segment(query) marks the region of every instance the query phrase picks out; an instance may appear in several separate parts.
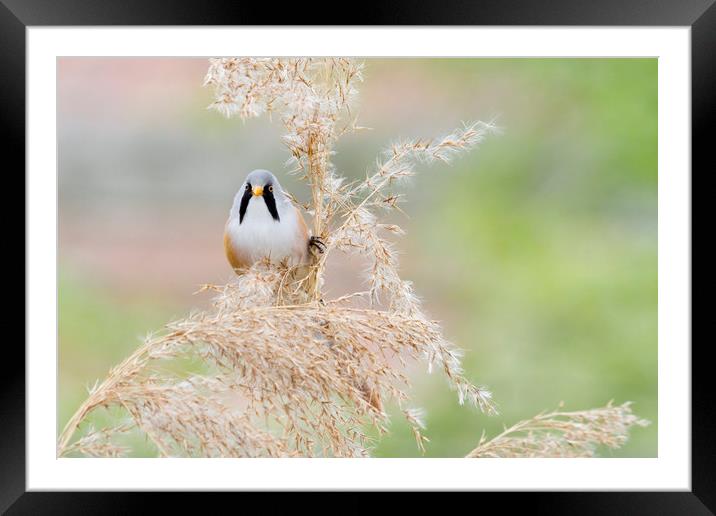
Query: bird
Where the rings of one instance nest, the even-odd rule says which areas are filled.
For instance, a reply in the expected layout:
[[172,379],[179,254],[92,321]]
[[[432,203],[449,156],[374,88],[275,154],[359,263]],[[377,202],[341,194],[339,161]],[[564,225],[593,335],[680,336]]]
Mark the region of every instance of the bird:
[[286,260],[289,265],[300,266],[308,263],[313,249],[319,253],[325,252],[325,244],[321,238],[310,234],[301,212],[281,186],[275,175],[268,170],[258,169],[250,172],[234,198],[224,232],[224,250],[229,263],[237,274],[259,261],[268,257],[269,261],[280,262]]

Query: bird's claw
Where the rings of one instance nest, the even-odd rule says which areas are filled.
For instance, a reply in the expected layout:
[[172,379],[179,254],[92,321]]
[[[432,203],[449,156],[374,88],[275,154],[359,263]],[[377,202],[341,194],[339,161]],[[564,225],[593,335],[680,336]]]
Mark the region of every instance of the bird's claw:
[[325,251],[327,246],[321,237],[311,236],[308,243],[309,250],[314,249],[320,254],[323,254]]

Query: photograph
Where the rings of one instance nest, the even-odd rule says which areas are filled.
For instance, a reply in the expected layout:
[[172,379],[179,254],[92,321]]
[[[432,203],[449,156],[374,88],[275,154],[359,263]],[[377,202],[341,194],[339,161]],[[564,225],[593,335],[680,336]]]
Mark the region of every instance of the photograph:
[[273,457],[468,458],[658,458],[658,123],[659,59],[654,57],[554,58],[200,57],[56,57],[57,202],[57,458],[135,457],[258,458]]

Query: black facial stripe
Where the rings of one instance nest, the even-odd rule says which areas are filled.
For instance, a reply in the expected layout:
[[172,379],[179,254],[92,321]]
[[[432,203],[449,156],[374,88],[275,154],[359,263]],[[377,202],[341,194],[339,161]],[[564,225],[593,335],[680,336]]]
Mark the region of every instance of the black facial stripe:
[[276,203],[274,195],[272,191],[271,184],[267,184],[264,190],[263,196],[267,207],[272,217],[276,221],[281,221],[277,210]]
[[245,215],[248,205],[250,199],[252,195],[251,185],[248,184],[241,199],[239,215],[240,215],[240,224],[241,224]]

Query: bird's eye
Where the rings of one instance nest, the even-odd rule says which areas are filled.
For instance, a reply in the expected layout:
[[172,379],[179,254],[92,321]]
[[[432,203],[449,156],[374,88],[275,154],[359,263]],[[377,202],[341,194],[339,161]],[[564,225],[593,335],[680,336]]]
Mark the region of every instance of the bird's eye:
[[251,190],[251,186],[248,182],[246,185],[246,190],[248,190],[246,191]]
[[274,186],[270,185],[269,184],[268,191],[272,193],[273,191],[273,187]]

